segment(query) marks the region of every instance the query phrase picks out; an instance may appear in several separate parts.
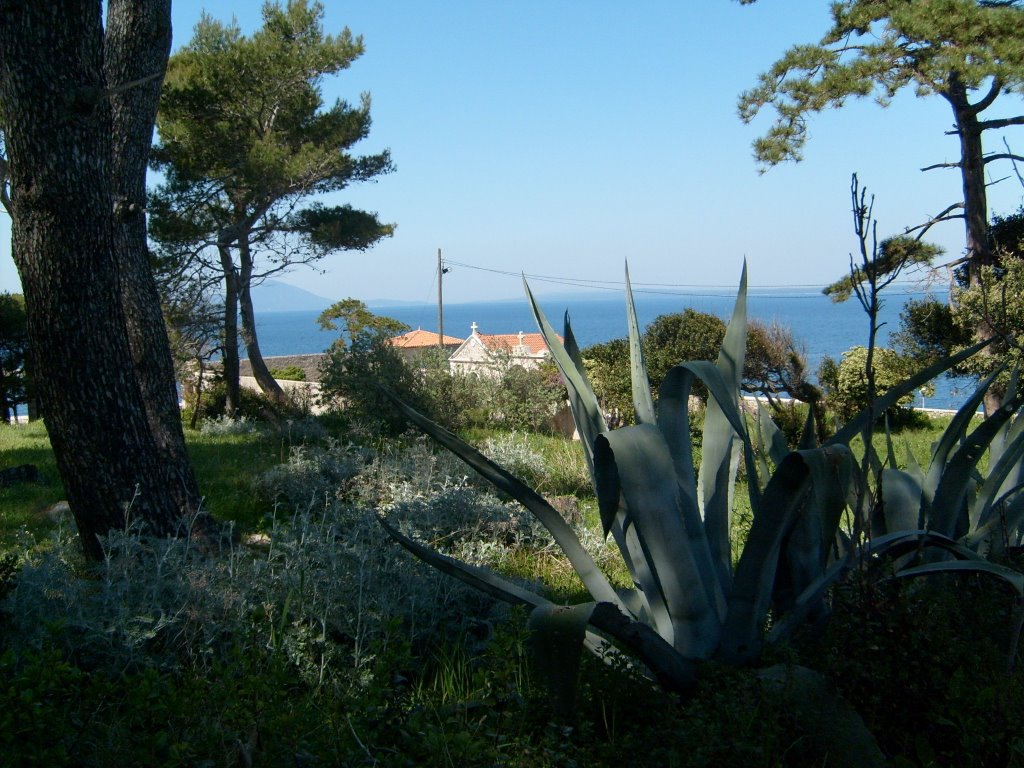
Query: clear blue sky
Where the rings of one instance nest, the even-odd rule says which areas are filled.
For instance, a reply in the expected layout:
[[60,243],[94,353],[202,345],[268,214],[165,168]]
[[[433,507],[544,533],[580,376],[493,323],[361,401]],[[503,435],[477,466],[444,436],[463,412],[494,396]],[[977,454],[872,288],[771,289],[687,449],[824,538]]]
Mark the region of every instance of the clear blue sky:
[[[813,119],[804,161],[758,174],[749,145],[768,126],[768,115],[747,127],[736,117],[736,97],[791,44],[818,40],[828,21],[826,0],[765,0],[747,7],[730,0],[621,2],[556,0],[491,1],[350,0],[327,3],[326,31],[347,27],[364,37],[367,52],[347,71],[323,84],[327,100],[372,93],[374,124],[362,152],[390,149],[398,171],[372,184],[354,187],[337,199],[375,212],[398,225],[396,235],[365,254],[338,254],[325,261],[326,275],[303,269],[282,279],[328,298],[436,300],[436,251],[441,248],[446,259],[500,271],[617,282],[628,259],[634,282],[732,287],[746,256],[752,285],[822,285],[844,273],[854,244],[849,207],[849,179],[854,170],[875,196],[880,235],[893,234],[961,198],[956,171],[919,172],[918,168],[958,157],[948,108],[943,101],[905,95],[886,110],[862,101]],[[520,297],[517,278],[457,266],[445,279],[445,301]],[[258,3],[174,1],[175,48],[187,42],[204,5],[217,18],[235,16],[246,33],[261,23]],[[1012,178],[992,188],[991,212],[1009,214],[1021,205],[1022,187]],[[0,232],[0,286],[18,289],[9,255],[9,221]],[[963,249],[962,225],[953,221],[931,231],[953,257]],[[1020,152],[1024,130],[1008,137]],[[560,285],[536,283],[538,290],[564,290]]]

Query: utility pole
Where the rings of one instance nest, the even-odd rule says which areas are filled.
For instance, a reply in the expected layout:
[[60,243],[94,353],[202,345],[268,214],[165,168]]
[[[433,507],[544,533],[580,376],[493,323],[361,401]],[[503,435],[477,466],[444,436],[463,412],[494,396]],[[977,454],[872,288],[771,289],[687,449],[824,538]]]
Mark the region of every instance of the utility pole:
[[443,294],[442,285],[444,272],[446,271],[443,266],[441,249],[438,247],[437,255],[438,299],[438,345],[440,349],[444,349],[443,318]]

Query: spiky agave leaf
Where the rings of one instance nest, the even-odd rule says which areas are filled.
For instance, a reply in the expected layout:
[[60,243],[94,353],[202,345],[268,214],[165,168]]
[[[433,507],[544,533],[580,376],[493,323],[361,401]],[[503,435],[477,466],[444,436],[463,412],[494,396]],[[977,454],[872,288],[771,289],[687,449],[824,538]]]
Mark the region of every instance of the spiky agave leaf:
[[[594,628],[618,643],[629,653],[642,661],[659,683],[668,690],[682,692],[691,689],[696,681],[695,663],[679,654],[647,624],[637,621],[623,613],[617,605],[610,602],[597,602],[591,610],[589,621]],[[514,604],[533,607],[554,606],[552,602],[499,576],[489,569],[474,566],[444,555],[405,536],[383,518],[378,516],[382,526],[391,538],[418,557],[439,570],[498,599]],[[588,645],[602,647],[600,640],[592,643],[588,633]]]
[[756,658],[760,651],[762,630],[768,613],[783,539],[791,528],[804,497],[808,490],[809,466],[798,452],[793,452],[786,457],[776,470],[765,489],[737,567],[735,580],[729,593],[728,608],[718,655],[725,663],[744,664]]
[[[846,446],[832,446],[797,451],[809,469],[809,492],[805,495],[791,530],[785,535],[779,559],[779,569],[774,587],[773,608],[778,613],[789,612],[795,600],[825,569],[835,548],[837,531],[852,491],[856,465],[852,454]],[[820,609],[824,610],[823,600]]]
[[639,329],[635,308],[632,289],[627,264],[625,274],[625,283],[628,335],[630,354],[630,364],[632,395],[638,424],[655,424],[655,410],[650,388],[650,384],[643,352],[641,335]]
[[944,467],[929,510],[929,527],[948,536],[969,534],[969,525],[967,495],[974,483],[977,464],[993,439],[1021,405],[1019,397],[991,415],[967,436]]
[[538,304],[524,278],[524,287],[535,320],[566,386],[574,419],[580,437],[588,467],[593,477],[593,440],[608,428],[597,397],[586,374],[574,337],[568,331],[568,315],[566,315],[567,341],[571,343],[571,353],[563,345]]
[[603,511],[615,507],[635,568],[633,575],[650,604],[655,627],[662,636],[687,658],[706,658],[717,644],[720,622],[713,590],[706,580],[714,580],[714,574],[702,571],[691,546],[680,505],[680,496],[669,449],[660,430],[655,425],[638,425],[614,430],[598,438],[595,445],[595,466],[598,476],[609,480],[598,484],[599,502]]
[[552,535],[595,600],[612,602],[625,610],[625,605],[587,551],[582,546],[572,529],[559,512],[534,490],[457,436],[423,416],[386,390],[382,390],[408,420],[461,459],[497,488],[518,501],[534,514]]
[[983,399],[986,392],[1000,371],[998,371],[985,378],[957,411],[944,432],[933,447],[923,487],[926,506],[930,506],[943,474],[950,455],[965,437]]
[[[745,427],[737,430],[723,410],[731,405],[738,406],[740,385],[745,355],[747,324],[746,301],[746,265],[744,261],[736,302],[715,366],[726,389],[709,399],[705,413],[701,463],[698,473],[697,495],[703,516],[710,549],[724,590],[728,592],[732,577],[731,520],[735,475],[738,465],[738,447],[734,439],[745,432]],[[752,470],[757,464],[747,464]]]

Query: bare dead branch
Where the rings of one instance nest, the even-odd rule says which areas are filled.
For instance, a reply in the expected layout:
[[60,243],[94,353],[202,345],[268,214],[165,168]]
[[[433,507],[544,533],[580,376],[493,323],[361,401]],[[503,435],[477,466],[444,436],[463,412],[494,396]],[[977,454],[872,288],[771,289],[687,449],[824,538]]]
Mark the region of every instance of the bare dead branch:
[[959,162],[954,163],[941,163],[935,164],[921,168],[920,170],[924,172],[936,169],[949,168],[960,168],[963,164]]
[[997,160],[1007,160],[1024,162],[1024,156],[1017,155],[1012,153],[999,153],[986,156],[983,160],[984,164]]
[[996,129],[1016,125],[1024,125],[1024,115],[1020,115],[1014,117],[980,122],[978,127],[982,130]]
[[952,204],[935,216],[931,217],[924,223],[911,227],[906,227],[903,234],[908,234],[920,230],[916,236],[919,241],[934,224],[946,221],[965,218],[963,214],[952,214],[951,212],[958,209],[964,209],[965,205],[963,201]]

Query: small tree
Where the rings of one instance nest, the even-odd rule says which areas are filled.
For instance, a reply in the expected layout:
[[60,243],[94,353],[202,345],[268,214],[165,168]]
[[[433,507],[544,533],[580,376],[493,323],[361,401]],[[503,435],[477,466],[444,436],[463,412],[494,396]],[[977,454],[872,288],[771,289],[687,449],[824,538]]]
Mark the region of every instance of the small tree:
[[[843,353],[841,361],[836,365],[834,375],[826,374],[822,382],[826,386],[828,401],[835,413],[845,422],[868,406],[868,379],[866,372],[868,349],[863,346],[855,346]],[[911,372],[912,361],[892,349],[875,347],[873,357],[874,384],[878,392],[885,392],[905,380]],[[913,396],[908,394],[887,412],[891,423],[903,422],[904,410],[913,403]]]
[[333,343],[321,365],[321,384],[324,397],[338,406],[351,420],[389,434],[397,434],[405,429],[404,421],[386,396],[380,391],[382,387],[422,407],[424,403],[418,375],[391,343],[391,337],[409,329],[407,325],[392,318],[374,315],[360,300],[350,298],[334,304],[319,316],[317,323],[326,330],[342,330],[338,323],[343,324],[343,334]]
[[632,387],[629,370],[630,353],[628,340],[620,338],[590,346],[582,351],[587,374],[593,385],[595,394],[610,425],[616,427],[635,423],[635,411],[632,395]]
[[290,0],[285,8],[270,2],[263,7],[264,26],[247,39],[235,24],[224,25],[204,14],[189,45],[171,58],[157,122],[161,140],[154,150],[154,165],[165,174],[165,182],[153,193],[153,234],[176,270],[185,262],[203,278],[213,272],[224,287],[224,361],[229,413],[238,401],[238,316],[241,311],[241,333],[256,380],[263,391],[279,399],[284,395],[264,364],[256,331],[251,287],[270,276],[301,264],[314,264],[337,250],[364,250],[393,232],[393,225],[381,223],[375,215],[343,205],[327,207],[317,202],[301,207],[308,197],[342,190],[354,183],[370,180],[393,169],[388,151],[357,157],[349,150],[369,134],[370,96],[366,95],[357,107],[341,101],[324,110],[319,86],[323,78],[346,69],[363,53],[363,42],[345,29],[337,36],[323,34],[323,6],[303,0]]

